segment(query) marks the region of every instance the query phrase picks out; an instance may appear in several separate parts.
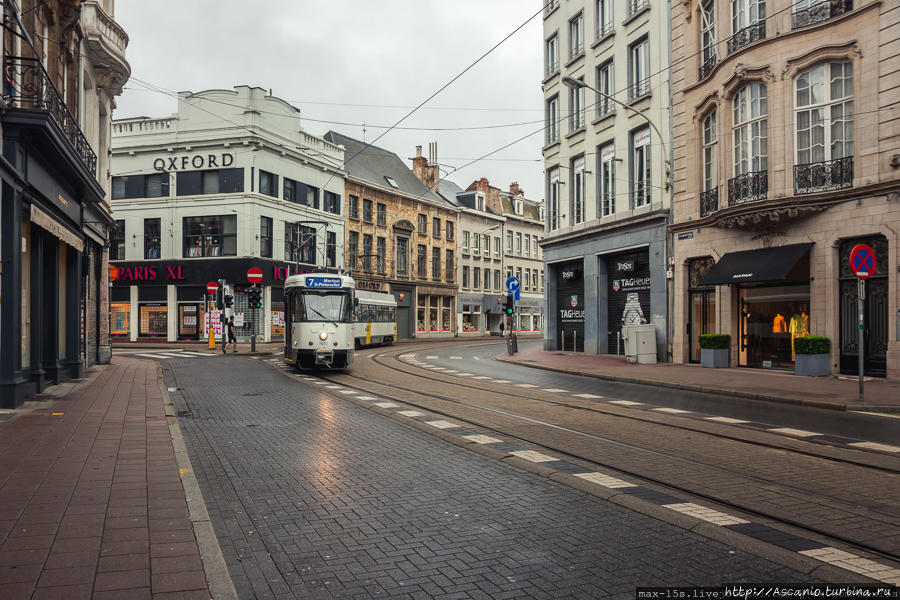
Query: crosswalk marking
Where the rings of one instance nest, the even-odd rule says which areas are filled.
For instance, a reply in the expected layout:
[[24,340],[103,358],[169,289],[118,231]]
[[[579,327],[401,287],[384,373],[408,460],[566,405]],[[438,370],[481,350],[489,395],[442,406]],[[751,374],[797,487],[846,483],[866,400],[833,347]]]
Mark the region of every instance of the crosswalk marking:
[[526,383],[519,383],[521,384],[516,384],[516,387],[529,388],[534,388],[539,386],[535,386],[537,385]]
[[138,356],[146,358],[157,359],[161,358],[162,357],[158,354],[140,354],[136,353],[135,356]]
[[685,414],[691,412],[689,411],[672,408],[655,408],[651,410],[668,413],[675,414]]
[[349,394],[354,395],[359,393],[358,391],[354,390],[346,389],[342,389],[344,390],[339,390],[339,393],[344,394]]
[[373,400],[377,398],[370,396],[369,396],[358,396],[357,399],[364,400]]
[[450,356],[449,359],[452,360],[462,360],[463,357],[459,356]]
[[748,423],[749,421],[724,417],[720,417],[705,417],[706,420],[730,424],[739,424]]
[[623,406],[638,406],[643,405],[643,403],[624,400],[615,400],[608,402],[611,404],[615,404]]
[[567,392],[567,390],[555,388],[546,388],[540,390],[544,392],[555,393],[563,393]]
[[487,376],[476,376],[472,378],[478,380],[488,380],[492,379],[491,377]]
[[582,394],[576,394],[575,397],[589,399],[598,399],[603,398],[603,396],[591,394],[584,393]]
[[429,355],[425,357],[428,360],[435,360],[439,358],[438,356],[434,355]]
[[495,382],[493,383],[499,383],[503,384],[507,383],[511,383],[511,380],[506,380],[498,379],[493,381]]
[[398,411],[398,414],[403,415],[409,417],[416,417],[421,416],[425,413],[418,412],[420,411],[409,410],[405,410],[403,411]]
[[394,403],[390,402],[378,402],[380,403],[375,403],[375,406],[377,406],[381,408],[391,408],[398,407],[398,405]]

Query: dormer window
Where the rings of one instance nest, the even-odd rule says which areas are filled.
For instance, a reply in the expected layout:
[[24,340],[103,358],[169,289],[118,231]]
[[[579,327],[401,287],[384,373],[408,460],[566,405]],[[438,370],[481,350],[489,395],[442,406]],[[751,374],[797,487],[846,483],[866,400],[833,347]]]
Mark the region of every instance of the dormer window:
[[517,198],[514,202],[514,211],[516,215],[523,215],[524,209],[524,204],[522,200],[518,199]]
[[391,187],[399,189],[399,186],[395,180],[395,179],[389,176],[385,176],[384,178]]
[[485,199],[483,195],[479,194],[475,196],[475,206],[476,210],[481,211],[485,211]]

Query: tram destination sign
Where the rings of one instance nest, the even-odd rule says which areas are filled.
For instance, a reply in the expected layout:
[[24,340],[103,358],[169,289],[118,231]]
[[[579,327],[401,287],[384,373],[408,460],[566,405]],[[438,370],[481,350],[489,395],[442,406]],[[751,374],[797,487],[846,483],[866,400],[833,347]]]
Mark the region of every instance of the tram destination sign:
[[340,288],[342,284],[340,277],[306,277],[306,286],[313,288]]

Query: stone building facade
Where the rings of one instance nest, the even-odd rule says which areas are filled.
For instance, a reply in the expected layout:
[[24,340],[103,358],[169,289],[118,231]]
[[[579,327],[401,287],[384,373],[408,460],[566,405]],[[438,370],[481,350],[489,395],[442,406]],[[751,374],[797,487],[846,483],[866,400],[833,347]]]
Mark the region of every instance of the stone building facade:
[[874,248],[879,265],[868,281],[863,315],[865,374],[900,379],[900,131],[896,112],[898,81],[895,58],[900,52],[900,0],[847,0],[819,2],[709,0],[672,3],[675,200],[674,204],[675,286],[674,360],[684,362],[699,360],[698,336],[703,333],[731,334],[731,365],[791,369],[796,361],[792,340],[807,333],[831,338],[831,373],[856,374],[859,348],[856,280],[847,263],[852,247],[862,242]]
[[667,270],[671,254],[666,229],[670,219],[671,189],[669,182],[670,148],[669,3],[646,0],[554,0],[545,6],[543,25],[544,72],[542,81],[546,123],[544,145],[546,236],[542,243],[546,274],[547,323],[544,332],[544,348],[603,354],[619,352],[621,329],[626,324],[649,324],[655,326],[658,358],[666,359],[668,335]]
[[332,131],[324,135],[327,141],[345,147],[346,207],[345,266],[360,289],[391,293],[397,301],[397,334],[399,339],[453,337],[457,334],[456,313],[457,292],[455,276],[457,260],[456,251],[459,210],[419,180],[397,155],[389,151]]
[[108,247],[112,222],[109,200],[109,172],[110,122],[116,99],[131,73],[124,54],[129,38],[114,19],[115,0],[49,0],[11,0],[3,3],[4,28],[0,34],[5,79],[4,105],[0,121],[5,161],[0,161],[2,191],[0,213],[0,343],[0,408],[18,407],[28,395],[42,391],[47,384],[80,377],[86,365],[110,361],[108,326]]

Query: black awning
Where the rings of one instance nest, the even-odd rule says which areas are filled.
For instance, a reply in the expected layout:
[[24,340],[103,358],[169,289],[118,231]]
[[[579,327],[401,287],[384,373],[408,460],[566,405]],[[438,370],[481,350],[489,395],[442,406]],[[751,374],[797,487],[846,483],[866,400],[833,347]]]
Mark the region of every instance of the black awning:
[[780,281],[785,280],[796,265],[808,252],[814,243],[803,243],[783,246],[736,252],[727,253],[718,261],[701,281],[698,285],[705,286],[731,284],[749,282]]

